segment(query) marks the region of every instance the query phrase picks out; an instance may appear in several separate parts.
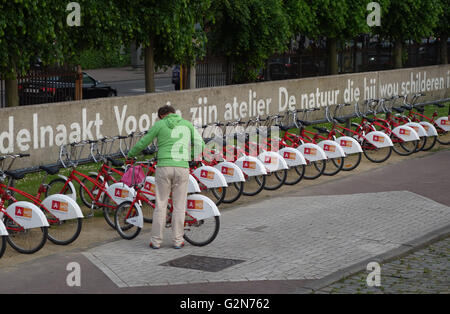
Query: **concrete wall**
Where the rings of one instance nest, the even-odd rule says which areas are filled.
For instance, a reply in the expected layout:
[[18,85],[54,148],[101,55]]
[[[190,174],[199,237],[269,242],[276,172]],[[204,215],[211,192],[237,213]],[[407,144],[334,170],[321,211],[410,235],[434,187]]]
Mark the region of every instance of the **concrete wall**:
[[[392,96],[396,94],[412,94],[418,92],[425,92],[427,96],[420,101],[450,98],[450,65],[407,69],[341,75],[240,85],[123,97],[119,97],[39,105],[26,107],[0,109],[0,154],[13,153],[30,153],[32,156],[17,163],[15,168],[29,167],[57,162],[59,147],[62,143],[126,134],[134,130],[146,130],[155,122],[157,108],[168,103],[178,109],[184,118],[204,124],[219,120],[226,121],[241,118],[245,120],[260,115],[264,116],[284,111],[289,108],[303,108],[320,107],[346,102],[361,103],[366,99]],[[324,119],[324,110],[319,110],[310,119]],[[349,107],[347,113],[351,113],[353,109]]]

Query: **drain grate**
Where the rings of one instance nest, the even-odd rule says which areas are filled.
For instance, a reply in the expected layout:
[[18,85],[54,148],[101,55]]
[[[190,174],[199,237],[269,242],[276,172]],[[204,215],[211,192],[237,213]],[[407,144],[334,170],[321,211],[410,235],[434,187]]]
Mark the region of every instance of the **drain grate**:
[[223,258],[219,258],[204,256],[192,255],[189,255],[179,258],[160,264],[160,266],[167,266],[205,271],[212,272],[217,272],[240,263],[245,262],[245,260],[240,260]]

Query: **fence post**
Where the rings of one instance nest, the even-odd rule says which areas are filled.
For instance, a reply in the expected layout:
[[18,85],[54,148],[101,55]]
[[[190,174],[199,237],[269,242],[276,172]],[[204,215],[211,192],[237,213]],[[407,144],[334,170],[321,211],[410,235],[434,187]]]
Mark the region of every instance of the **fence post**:
[[75,85],[75,100],[81,100],[83,99],[82,90],[82,86],[83,76],[82,72],[81,65],[78,65],[77,67],[77,71]]

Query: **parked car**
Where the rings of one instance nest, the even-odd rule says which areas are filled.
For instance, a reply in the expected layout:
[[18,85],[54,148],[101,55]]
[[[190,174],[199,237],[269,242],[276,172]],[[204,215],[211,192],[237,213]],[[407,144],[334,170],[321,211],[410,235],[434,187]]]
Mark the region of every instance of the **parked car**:
[[[30,78],[24,81],[20,81],[18,86],[19,92],[19,105],[27,105],[65,101],[75,100],[75,78],[72,76],[50,76],[52,77],[34,78]],[[83,99],[87,99],[96,98],[117,96],[117,90],[95,79],[83,71],[82,87]]]
[[179,65],[175,65],[172,70],[172,84],[176,85],[175,86],[175,90],[180,90],[180,67]]

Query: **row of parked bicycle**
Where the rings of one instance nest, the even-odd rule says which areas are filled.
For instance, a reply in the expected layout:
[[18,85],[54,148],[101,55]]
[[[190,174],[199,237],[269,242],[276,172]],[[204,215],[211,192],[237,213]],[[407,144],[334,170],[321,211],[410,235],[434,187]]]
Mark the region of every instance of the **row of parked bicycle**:
[[[431,150],[437,142],[446,145],[450,144],[450,124],[448,115],[439,117],[438,110],[425,116],[425,106],[415,104],[423,94],[415,94],[410,101],[405,96],[396,96],[389,99],[366,100],[361,109],[358,103],[354,105],[355,118],[351,121],[344,119],[341,112],[351,104],[343,104],[325,108],[326,125],[309,127],[308,114],[319,109],[297,109],[264,118],[258,117],[245,122],[235,121],[205,125],[200,130],[205,140],[206,148],[198,158],[190,163],[190,174],[185,229],[185,239],[193,245],[203,246],[214,240],[220,230],[220,213],[217,206],[222,203],[233,203],[243,195],[252,196],[264,190],[276,190],[285,184],[294,185],[304,179],[314,179],[324,175],[334,175],[341,171],[351,171],[360,164],[363,154],[370,161],[378,163],[387,160],[393,151],[400,155],[409,155],[422,150]],[[40,166],[46,173],[34,196],[16,187],[14,182],[25,177],[24,172],[10,170],[15,159],[30,156],[26,154],[0,156],[0,189],[0,258],[4,253],[7,241],[18,252],[30,254],[42,249],[47,239],[58,245],[67,245],[76,240],[81,232],[83,219],[94,215],[97,210],[102,211],[106,222],[125,239],[132,239],[138,235],[146,222],[150,222],[155,204],[155,185],[154,172],[158,161],[153,157],[158,148],[152,144],[142,153],[149,158],[142,161],[126,159],[127,152],[146,132],[61,145],[58,166]],[[78,167],[87,147],[88,160],[98,164],[97,170],[86,173]],[[122,179],[127,171],[133,179],[126,185]],[[171,224],[171,204],[169,200],[167,227]],[[58,173],[61,168],[71,168],[67,176]],[[46,184],[48,175],[58,176]],[[302,119],[297,118],[299,113],[303,114]],[[438,108],[445,105],[435,104]]]

